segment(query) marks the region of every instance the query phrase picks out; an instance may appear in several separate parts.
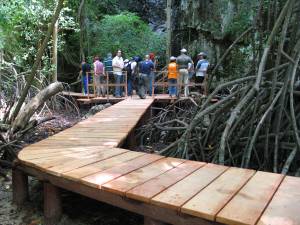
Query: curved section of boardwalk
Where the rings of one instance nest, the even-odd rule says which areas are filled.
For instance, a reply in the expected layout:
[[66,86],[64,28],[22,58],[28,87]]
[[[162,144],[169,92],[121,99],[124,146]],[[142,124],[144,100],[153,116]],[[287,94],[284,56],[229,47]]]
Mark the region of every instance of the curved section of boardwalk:
[[[20,169],[43,180],[47,180],[55,185],[135,212],[152,218],[152,224],[160,224],[156,220],[176,224],[196,225],[203,224],[211,224],[217,222],[227,224],[260,224],[293,225],[300,224],[300,179],[276,174],[256,171],[166,157],[127,150],[120,147],[153,102],[152,99],[127,99],[98,113],[94,116],[58,134],[23,149],[18,156]],[[150,220],[145,220],[146,225]]]

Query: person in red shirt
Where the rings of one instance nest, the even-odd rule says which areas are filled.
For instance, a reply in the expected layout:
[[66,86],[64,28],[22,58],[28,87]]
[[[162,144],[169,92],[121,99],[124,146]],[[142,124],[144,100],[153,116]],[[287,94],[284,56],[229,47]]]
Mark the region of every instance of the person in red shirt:
[[104,74],[104,66],[102,62],[101,62],[99,57],[97,56],[95,57],[94,68],[94,76],[96,89],[97,95],[98,96],[102,95],[102,97],[105,97],[105,91],[106,93],[105,86],[104,86],[106,82]]

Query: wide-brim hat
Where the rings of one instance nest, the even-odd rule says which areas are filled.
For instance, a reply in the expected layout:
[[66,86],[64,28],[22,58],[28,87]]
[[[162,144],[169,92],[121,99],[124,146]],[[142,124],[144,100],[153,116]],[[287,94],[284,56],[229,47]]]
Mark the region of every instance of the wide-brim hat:
[[182,53],[187,53],[187,50],[184,48],[179,51]]
[[200,56],[206,56],[206,53],[205,52],[201,52],[197,55]]

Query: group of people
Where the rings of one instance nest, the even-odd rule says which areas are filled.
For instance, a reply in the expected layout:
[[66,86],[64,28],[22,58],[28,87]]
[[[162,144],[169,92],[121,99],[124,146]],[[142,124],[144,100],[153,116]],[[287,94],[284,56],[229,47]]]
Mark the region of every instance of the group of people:
[[[108,54],[106,59],[102,62],[98,56],[95,56],[93,66],[94,80],[97,96],[104,96],[109,92],[106,89],[106,84],[107,76],[114,77],[114,82],[115,86],[114,95],[117,98],[123,97],[125,92],[124,86],[125,80],[125,71],[127,75],[127,95],[132,96],[134,88],[141,99],[142,98],[146,98],[147,92],[151,97],[153,89],[152,86],[155,79],[156,60],[154,53],[146,54],[144,60],[138,56],[123,60],[121,50],[118,50],[116,55],[113,59],[111,53]],[[189,94],[189,88],[190,80],[195,75],[195,82],[200,84],[204,81],[209,63],[206,58],[206,54],[202,52],[198,54],[198,61],[195,67],[193,61],[187,54],[187,49],[182,49],[180,54],[177,58],[172,56],[168,65],[168,89],[170,97],[180,97],[181,87],[184,87],[184,95],[186,98]],[[83,87],[84,89],[84,93],[87,94],[88,90],[88,84],[90,76],[87,75],[91,70],[91,66],[83,59],[81,66]]]
[[184,87],[183,95],[188,98],[189,94],[189,87],[191,79],[194,77],[195,83],[197,88],[199,92],[203,92],[203,85],[202,85],[204,81],[207,76],[207,72],[209,65],[207,58],[207,56],[204,52],[200,52],[197,56],[197,62],[195,67],[193,60],[187,54],[187,49],[181,49],[181,53],[177,58],[173,56],[170,57],[170,62],[168,65],[168,89],[170,97],[179,97],[181,91],[181,87]]

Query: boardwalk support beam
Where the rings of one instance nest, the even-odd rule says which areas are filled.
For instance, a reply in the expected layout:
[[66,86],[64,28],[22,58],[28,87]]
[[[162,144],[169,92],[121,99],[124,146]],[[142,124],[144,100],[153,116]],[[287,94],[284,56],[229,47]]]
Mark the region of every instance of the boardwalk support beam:
[[50,183],[46,182],[44,182],[44,213],[45,225],[54,225],[58,223],[61,217],[62,213],[61,203],[60,192],[59,188],[55,186]]
[[12,172],[12,178],[13,196],[13,203],[15,204],[19,207],[21,207],[24,202],[28,200],[29,193],[28,190],[28,177],[25,173],[20,170],[16,169],[13,169]]
[[165,225],[167,224],[160,221],[153,219],[149,217],[144,217],[144,225]]

